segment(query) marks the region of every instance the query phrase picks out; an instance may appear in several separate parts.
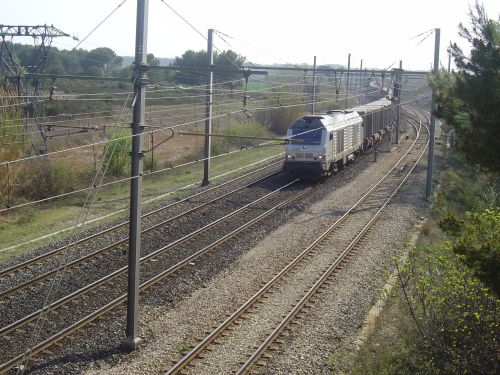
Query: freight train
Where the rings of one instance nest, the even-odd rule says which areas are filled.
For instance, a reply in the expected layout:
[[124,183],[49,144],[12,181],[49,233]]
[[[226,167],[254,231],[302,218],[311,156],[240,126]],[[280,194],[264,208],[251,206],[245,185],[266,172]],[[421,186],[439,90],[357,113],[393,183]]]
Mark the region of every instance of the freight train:
[[378,142],[389,129],[394,119],[394,110],[391,100],[385,98],[347,110],[335,110],[322,114],[304,116],[295,121],[288,129],[286,139],[284,169],[300,177],[314,179],[329,175],[335,172],[349,161],[354,159],[355,155],[368,149]]

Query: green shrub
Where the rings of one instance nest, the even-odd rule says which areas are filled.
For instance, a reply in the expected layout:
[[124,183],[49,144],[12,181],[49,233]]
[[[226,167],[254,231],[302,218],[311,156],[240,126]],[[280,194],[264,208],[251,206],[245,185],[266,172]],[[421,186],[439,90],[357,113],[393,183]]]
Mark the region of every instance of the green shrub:
[[266,101],[271,108],[272,109],[263,110],[255,112],[255,120],[261,123],[271,131],[277,134],[284,135],[291,124],[304,113],[304,101],[297,96],[294,96],[294,92],[292,90],[289,94],[285,93],[271,93]]
[[500,206],[500,181],[498,175],[483,172],[477,167],[467,164],[464,156],[456,151],[450,151],[447,156],[447,161],[450,168],[440,175],[441,184],[440,191],[442,195],[441,199],[438,203],[438,210],[444,203],[456,212],[461,215],[468,211],[474,211],[489,207],[496,207]]
[[442,178],[443,190],[445,193],[446,200],[454,207],[467,210],[475,209],[481,206],[480,196],[481,184],[465,174],[466,173],[461,173],[455,170],[449,170],[442,174]]
[[262,124],[254,121],[248,122],[239,122],[231,124],[230,126],[223,129],[219,134],[231,136],[231,138],[219,137],[212,137],[212,148],[211,152],[213,156],[219,155],[228,152],[246,147],[249,147],[266,142],[265,140],[242,138],[237,137],[269,137],[268,131],[266,129]]
[[[355,375],[378,374],[417,374],[444,375],[461,374],[465,375],[496,374],[499,370],[497,355],[499,332],[498,315],[500,302],[451,249],[448,244],[419,250],[410,250],[409,259],[403,266],[398,265],[399,287],[394,289],[375,332],[362,348],[357,358],[351,359],[351,374]],[[338,367],[338,363],[331,363],[332,368]]]
[[427,374],[495,374],[499,370],[497,359],[498,324],[497,320],[499,301],[483,284],[463,262],[459,257],[450,252],[446,244],[435,249],[428,248],[420,255],[410,254],[410,260],[400,274],[401,285],[407,302],[409,315],[413,317],[414,324],[411,331],[403,334],[406,339],[405,346],[409,348],[408,367],[411,373]]
[[500,278],[497,271],[500,265],[500,206],[498,190],[499,184],[498,180],[494,175],[483,173],[476,168],[463,164],[463,155],[452,154],[449,161],[455,168],[445,172],[443,176],[443,183],[436,196],[435,208],[438,224],[448,237],[452,248],[455,253],[461,256],[465,263],[474,270],[478,277],[495,290],[497,294],[500,290]]
[[280,108],[275,108],[267,110],[257,112],[255,116],[256,120],[265,125],[268,129],[277,134],[281,135],[285,134],[290,125],[302,115],[304,110],[303,106],[298,106],[288,107],[284,106]]
[[[4,112],[0,114],[0,161],[5,161],[14,160],[23,157],[28,141],[28,136],[23,136],[24,131],[24,126],[19,116],[15,113]],[[0,178],[0,204],[4,205],[8,203],[14,187],[21,175],[22,169],[18,163],[0,166],[0,174],[3,178]]]
[[22,168],[22,178],[17,179],[17,185],[13,192],[16,196],[31,200],[39,200],[71,191],[74,189],[77,182],[77,176],[75,172],[62,161],[51,161],[46,158],[41,158],[27,161]]
[[131,163],[131,159],[130,154],[131,150],[132,138],[127,136],[130,132],[123,131],[113,139],[114,141],[106,143],[103,152],[103,157],[104,168],[106,168],[107,173],[118,177],[125,176],[130,173]]
[[451,245],[455,253],[462,255],[465,263],[475,271],[479,278],[489,285],[499,294],[500,290],[500,257],[500,208],[495,209],[486,209],[480,212],[467,212],[464,219],[459,222],[460,231],[450,231],[453,235],[451,238]]

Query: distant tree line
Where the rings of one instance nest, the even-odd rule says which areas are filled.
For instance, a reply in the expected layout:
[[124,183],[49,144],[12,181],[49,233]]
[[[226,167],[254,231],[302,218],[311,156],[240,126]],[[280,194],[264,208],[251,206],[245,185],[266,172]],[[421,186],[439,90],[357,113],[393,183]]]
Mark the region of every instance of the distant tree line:
[[[47,58],[38,72],[62,75],[66,74],[102,77],[112,77],[129,78],[133,76],[133,65],[130,58],[126,58],[128,64],[124,64],[124,59],[111,49],[106,47],[100,47],[88,51],[83,49],[71,50],[62,50],[51,46]],[[181,56],[174,59],[171,65],[183,67],[200,68],[200,70],[175,71],[170,70],[152,69],[148,70],[148,77],[151,84],[176,85],[190,86],[195,85],[202,85],[206,83],[207,52],[203,50],[199,51],[188,50]],[[50,92],[56,95],[60,93],[109,93],[130,90],[132,84],[125,82],[117,82],[105,81],[101,82],[59,79],[55,81],[44,79],[41,84],[42,92],[46,95]],[[116,103],[112,101],[83,101],[63,102],[55,100],[44,103],[44,113],[48,115],[111,110]],[[36,49],[31,45],[9,43],[9,49],[12,53],[15,67],[20,67],[21,73],[26,73],[33,64]],[[214,52],[214,61],[216,65],[234,69],[241,68],[246,58],[232,51]],[[224,82],[238,80],[243,78],[242,73],[217,73],[214,78],[216,82]],[[147,56],[147,63],[152,66],[160,66],[160,59],[150,52]],[[0,70],[0,86],[4,86],[7,81]],[[231,88],[239,85],[231,83],[226,86]],[[33,89],[29,87],[25,90],[29,94]],[[17,83],[10,82],[11,87]]]
[[[111,49],[106,47],[100,47],[88,51],[83,49],[71,50],[61,50],[55,47],[50,47],[48,55],[40,72],[52,74],[61,74],[84,75],[102,77],[109,77],[114,76],[123,78],[132,76],[132,64],[127,65],[123,64],[124,59]],[[148,72],[149,79],[153,83],[171,83],[187,85],[198,85],[206,83],[206,70],[195,71],[173,72],[155,69]],[[207,68],[207,54],[205,50],[198,51],[188,50],[180,57],[176,57],[172,65],[183,67],[200,68]],[[15,44],[10,43],[9,48],[14,56],[15,64],[22,67],[32,66],[35,49],[32,45]],[[233,51],[214,52],[214,63],[219,66],[235,69],[241,68],[246,58]],[[214,79],[218,82],[234,80],[243,77],[238,73],[216,73]],[[147,56],[148,64],[154,66],[160,65],[160,59],[150,52]],[[74,85],[67,85],[63,83],[64,88],[70,91],[78,91]],[[80,81],[79,85],[86,93],[85,84]],[[21,70],[27,71],[27,67]],[[1,77],[3,82],[5,77]]]
[[[174,82],[189,85],[201,85],[206,83],[206,73],[202,70],[207,68],[208,55],[206,50],[197,51],[188,50],[180,57],[175,58],[173,65],[181,67],[200,68],[200,71],[180,71],[175,73],[172,78]],[[214,52],[213,61],[216,66],[234,70],[242,67],[246,59],[246,58],[230,50],[219,52]],[[214,75],[214,80],[216,83],[234,81],[243,78],[242,73],[228,73],[216,72]]]

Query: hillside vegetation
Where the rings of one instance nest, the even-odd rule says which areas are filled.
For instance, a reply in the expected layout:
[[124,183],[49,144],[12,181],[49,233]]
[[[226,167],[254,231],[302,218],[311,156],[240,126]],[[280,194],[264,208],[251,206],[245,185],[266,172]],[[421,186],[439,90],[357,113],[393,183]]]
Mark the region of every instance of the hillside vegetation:
[[355,358],[344,359],[339,356],[330,358],[333,372],[349,372],[353,374],[471,374],[498,374],[500,370],[498,344],[500,336],[499,316],[500,266],[500,156],[498,119],[500,104],[498,94],[500,90],[500,22],[488,18],[483,7],[477,3],[470,13],[472,28],[459,25],[459,34],[471,44],[471,54],[467,57],[455,42],[449,48],[459,70],[449,74],[441,72],[430,81],[439,88],[436,115],[445,120],[451,130],[453,149],[442,149],[445,159],[439,179],[440,183],[432,203],[432,218],[422,226],[419,246],[410,251],[408,260],[403,263],[394,261],[399,281],[398,286],[388,299],[388,305],[374,333]]

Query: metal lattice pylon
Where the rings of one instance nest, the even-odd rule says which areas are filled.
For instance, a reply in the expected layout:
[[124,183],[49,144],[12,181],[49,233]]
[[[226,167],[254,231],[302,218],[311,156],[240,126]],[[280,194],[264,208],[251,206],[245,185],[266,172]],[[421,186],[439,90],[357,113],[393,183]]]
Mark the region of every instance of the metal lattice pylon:
[[[28,124],[31,118],[36,124],[43,144],[41,145],[32,144],[32,149],[38,154],[47,152],[47,139],[45,127],[36,119],[43,114],[43,107],[40,98],[40,84],[41,82],[39,78],[33,78],[29,80],[22,77],[27,73],[39,73],[47,58],[52,39],[56,37],[62,37],[70,35],[52,26],[42,25],[0,25],[0,73],[4,79],[3,86],[8,95],[12,97],[17,97],[15,102],[23,105],[25,122],[25,132],[27,133]],[[16,37],[29,37],[33,38],[35,46],[30,64],[22,66],[13,53],[12,48],[12,41]]]

